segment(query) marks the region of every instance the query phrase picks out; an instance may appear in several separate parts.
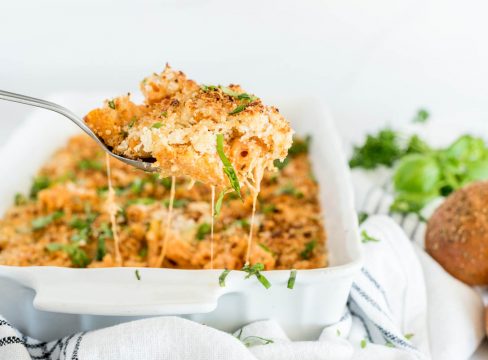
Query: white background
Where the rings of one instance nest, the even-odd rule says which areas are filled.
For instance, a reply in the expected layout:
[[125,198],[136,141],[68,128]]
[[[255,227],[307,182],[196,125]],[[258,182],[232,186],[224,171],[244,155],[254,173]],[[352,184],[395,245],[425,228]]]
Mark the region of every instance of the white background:
[[[149,73],[161,70],[166,62],[204,83],[241,83],[248,90],[266,98],[274,95],[313,96],[321,98],[328,103],[343,135],[347,136],[352,129],[371,128],[387,123],[409,122],[418,107],[426,107],[435,118],[488,120],[488,5],[487,1],[419,0],[361,0],[297,1],[152,0],[83,1],[49,0],[12,1],[0,0],[0,89],[46,98],[52,92],[100,92],[118,94],[135,90],[139,81]],[[0,102],[0,142],[5,140],[30,109],[20,105]]]

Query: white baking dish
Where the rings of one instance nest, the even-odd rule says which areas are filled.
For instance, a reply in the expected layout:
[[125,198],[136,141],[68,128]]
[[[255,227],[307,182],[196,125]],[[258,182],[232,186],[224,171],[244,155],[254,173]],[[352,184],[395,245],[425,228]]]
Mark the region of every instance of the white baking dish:
[[[72,332],[96,328],[142,316],[159,315],[179,315],[227,331],[232,331],[245,324],[260,319],[275,318],[292,339],[314,339],[325,325],[336,322],[342,316],[353,279],[361,265],[356,215],[353,206],[352,191],[349,173],[338,136],[328,113],[320,103],[312,100],[280,99],[274,102],[299,133],[313,135],[311,153],[315,174],[321,186],[321,201],[325,216],[330,266],[322,269],[304,270],[298,272],[295,288],[291,290],[286,287],[290,271],[268,271],[264,273],[273,285],[268,291],[254,278],[244,280],[244,272],[232,271],[226,281],[227,287],[220,287],[217,280],[222,270],[200,270],[140,269],[141,281],[136,280],[134,268],[80,269],[49,267],[14,267],[0,266],[0,313],[27,334],[42,339],[49,339]],[[32,178],[42,163],[78,129],[65,118],[44,110],[37,110],[16,132],[0,150],[2,161],[0,189],[0,214],[10,206],[16,192],[27,192]],[[52,98],[82,115],[100,102],[100,96],[65,95]]]

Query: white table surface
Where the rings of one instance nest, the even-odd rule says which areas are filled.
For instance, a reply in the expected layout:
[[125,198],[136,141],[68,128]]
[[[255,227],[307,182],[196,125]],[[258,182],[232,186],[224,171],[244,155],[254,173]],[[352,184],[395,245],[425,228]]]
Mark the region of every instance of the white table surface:
[[[328,103],[342,133],[348,138],[357,133],[343,124],[353,119],[357,125],[354,129],[373,128],[388,123],[396,125],[410,120],[417,108],[424,106],[437,118],[462,119],[466,117],[488,120],[488,46],[486,42],[488,3],[480,0],[463,2],[452,0],[341,0],[269,1],[249,0],[245,2],[222,0],[141,0],[137,2],[128,0],[108,1],[19,0],[0,2],[0,89],[42,97],[54,92],[75,91],[94,91],[121,94],[129,90],[134,91],[139,80],[149,73],[162,69],[166,61],[204,83],[242,83],[245,88],[266,98],[278,92],[282,95],[319,97]],[[0,102],[0,142],[5,140],[30,109],[14,104]],[[488,345],[484,345],[475,359],[488,359]]]

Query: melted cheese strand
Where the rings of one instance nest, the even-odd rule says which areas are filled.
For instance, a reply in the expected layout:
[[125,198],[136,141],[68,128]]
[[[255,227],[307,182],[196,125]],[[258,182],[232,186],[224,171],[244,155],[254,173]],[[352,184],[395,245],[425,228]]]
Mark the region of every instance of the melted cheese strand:
[[115,192],[112,186],[111,175],[110,158],[108,154],[106,154],[106,162],[108,185],[108,193],[106,203],[107,208],[110,218],[111,223],[114,242],[115,254],[115,261],[118,265],[122,266],[122,260],[119,247],[119,241],[117,224],[116,219],[116,215],[119,209],[115,201]]
[[213,269],[214,251],[214,217],[215,197],[215,187],[213,184],[211,187],[211,229],[210,246],[211,258],[210,265],[211,269]]
[[261,183],[264,173],[264,167],[262,162],[258,161],[255,168],[254,175],[254,187],[248,181],[248,185],[251,190],[253,198],[252,210],[248,240],[246,258],[246,264],[250,264],[250,259],[252,247],[253,241],[252,243],[253,234],[254,220],[255,216],[257,199],[260,191],[260,187]]
[[157,267],[162,267],[166,255],[167,247],[167,243],[169,238],[169,234],[171,226],[173,208],[175,193],[175,176],[172,176],[171,181],[171,188],[170,193],[169,206],[165,224],[164,234],[162,247],[160,255],[157,262]]

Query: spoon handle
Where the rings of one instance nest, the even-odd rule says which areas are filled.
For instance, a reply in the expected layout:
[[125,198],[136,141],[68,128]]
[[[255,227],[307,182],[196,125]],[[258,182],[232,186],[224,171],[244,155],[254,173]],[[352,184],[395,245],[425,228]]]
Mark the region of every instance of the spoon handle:
[[60,105],[44,100],[32,97],[14,93],[0,90],[0,99],[24,104],[28,105],[42,108],[56,112],[68,118],[79,127],[99,144],[104,149],[109,152],[105,145],[93,132],[84,122],[83,120],[68,109]]

